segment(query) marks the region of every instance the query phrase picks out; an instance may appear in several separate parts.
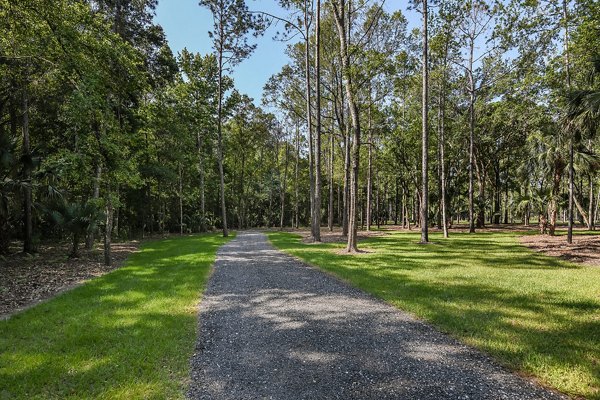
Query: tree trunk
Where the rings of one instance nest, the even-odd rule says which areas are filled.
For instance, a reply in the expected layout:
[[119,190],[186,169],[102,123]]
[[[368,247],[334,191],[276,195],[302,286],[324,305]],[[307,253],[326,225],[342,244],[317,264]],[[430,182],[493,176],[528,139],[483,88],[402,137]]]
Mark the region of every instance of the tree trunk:
[[[95,174],[93,190],[92,198],[95,204],[97,204],[100,194],[100,184],[102,172],[102,167],[100,163],[101,162],[97,162],[95,169]],[[95,222],[89,232],[86,239],[86,246],[85,246],[87,250],[92,250],[95,240],[95,234],[97,228]]]
[[196,141],[198,157],[199,178],[200,200],[200,215],[201,219],[200,226],[200,231],[203,232],[207,229],[206,225],[205,212],[205,186],[204,169],[203,146],[202,138],[199,131],[197,133]]
[[316,239],[316,235],[315,210],[316,206],[315,201],[315,191],[314,162],[314,142],[312,126],[311,95],[310,62],[310,34],[309,5],[309,0],[304,0],[304,7],[305,45],[305,74],[306,96],[306,112],[307,116],[308,142],[309,170],[309,185],[311,238],[314,242]]
[[[445,155],[445,89],[446,61],[444,61],[444,75],[442,79],[442,83],[440,92],[439,119],[439,143],[440,165],[440,195],[441,215],[443,234],[443,238],[448,238],[448,231],[447,208],[446,202]],[[445,53],[447,56],[447,44],[446,42]]]
[[184,231],[183,202],[183,176],[182,167],[180,164],[179,169],[179,188],[178,192],[179,202],[179,210],[180,230],[180,235],[183,235]]
[[343,214],[342,233],[347,238],[348,234],[349,201],[350,185],[350,154],[351,140],[349,126],[350,125],[346,125],[346,130],[344,133],[344,177],[343,207]]
[[[219,63],[218,80],[218,98],[217,121],[218,138],[217,149],[217,156],[220,184],[220,197],[221,207],[222,227],[223,237],[228,237],[227,217],[225,195],[224,170],[223,167],[223,158],[224,154],[223,149],[222,128],[223,100],[223,90],[222,86],[223,76],[223,43],[221,42],[218,54]],[[221,31],[221,37],[223,37],[223,28],[222,23],[220,27]]]
[[113,226],[113,210],[112,195],[109,188],[107,191],[106,206],[106,215],[104,237],[104,262],[106,266],[112,266],[111,241],[111,234]]
[[373,152],[373,147],[372,145],[373,139],[371,123],[371,104],[368,111],[368,154],[367,179],[367,186],[366,209],[366,230],[369,231],[371,230],[372,216],[372,178],[373,168],[372,164]]
[[428,202],[429,192],[428,187],[429,183],[428,170],[428,149],[429,145],[428,122],[428,17],[427,0],[422,0],[423,26],[423,50],[422,57],[423,61],[422,70],[422,193],[421,216],[421,243],[428,243],[428,218],[429,206]]
[[281,190],[281,195],[280,202],[281,200],[280,221],[280,228],[282,231],[284,227],[285,209],[285,196],[287,185],[287,177],[289,157],[289,150],[288,143],[286,140],[285,145],[285,154],[284,169],[284,173]]
[[594,191],[592,175],[590,174],[588,175],[589,187],[589,194],[588,217],[588,230],[592,231],[596,229],[594,224],[595,220],[594,211]]
[[22,124],[23,142],[24,172],[24,180],[26,184],[24,188],[24,195],[23,236],[24,240],[23,251],[25,253],[30,253],[34,252],[33,237],[32,196],[31,167],[30,138],[29,131],[29,103],[27,87],[24,84],[22,98],[23,117]]
[[[573,216],[574,194],[574,136],[572,132],[567,134],[569,135],[569,192],[568,215],[568,226],[567,243],[572,244],[573,228]],[[563,0],[562,4],[563,8],[564,34],[564,56],[567,90],[571,91],[570,61],[569,60],[569,25],[568,0]]]
[[474,110],[475,104],[475,86],[473,75],[474,53],[474,38],[470,37],[470,53],[468,73],[469,85],[469,151],[469,186],[468,190],[469,202],[469,233],[475,233],[474,189],[474,141],[475,119],[475,114]]
[[72,243],[72,249],[69,258],[77,258],[80,256],[79,251],[79,233],[75,233],[73,234]]
[[315,242],[321,242],[321,236],[320,228],[321,220],[321,194],[322,190],[321,173],[321,102],[320,47],[320,0],[316,0],[315,31],[315,91],[316,109],[315,120],[316,124],[315,131],[315,174],[314,172],[315,186],[314,215],[314,233],[313,238]]
[[295,189],[295,223],[294,225],[297,230],[299,227],[299,170],[300,148],[300,140],[299,125],[296,121],[296,147],[295,174],[295,186],[294,191]]
[[333,231],[334,217],[334,155],[334,141],[333,128],[330,137],[330,143],[329,174],[329,189],[328,220],[328,227],[330,232]]
[[359,112],[352,83],[347,36],[351,30],[347,29],[346,21],[344,0],[331,3],[339,37],[340,47],[340,54],[342,62],[342,72],[344,76],[347,100],[351,119],[353,134],[352,152],[351,156],[352,168],[351,180],[349,198],[348,233],[347,252],[353,252],[358,251],[357,240],[357,207],[358,185],[359,174],[361,129]]

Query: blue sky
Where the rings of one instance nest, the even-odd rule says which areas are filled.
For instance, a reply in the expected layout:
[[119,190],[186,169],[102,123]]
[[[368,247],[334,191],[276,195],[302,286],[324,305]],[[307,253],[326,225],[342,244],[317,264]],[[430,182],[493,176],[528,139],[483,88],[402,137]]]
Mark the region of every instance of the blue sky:
[[[212,16],[206,9],[199,6],[197,0],[159,0],[155,21],[163,27],[172,50],[176,54],[184,48],[204,54],[212,51],[208,35],[208,31],[212,29]],[[260,102],[262,94],[262,88],[272,74],[277,73],[288,60],[285,54],[286,44],[272,39],[278,28],[272,27],[265,35],[255,40],[257,47],[251,57],[237,66],[234,75],[236,88],[242,92],[254,98],[256,104]],[[247,2],[250,9],[265,11],[277,15],[286,16],[285,11],[279,8],[275,0],[256,0]],[[385,9],[396,10],[400,8],[399,3],[407,4],[404,0],[387,0]],[[403,11],[407,16],[412,25],[418,22],[419,16],[412,13],[406,13],[404,7]]]

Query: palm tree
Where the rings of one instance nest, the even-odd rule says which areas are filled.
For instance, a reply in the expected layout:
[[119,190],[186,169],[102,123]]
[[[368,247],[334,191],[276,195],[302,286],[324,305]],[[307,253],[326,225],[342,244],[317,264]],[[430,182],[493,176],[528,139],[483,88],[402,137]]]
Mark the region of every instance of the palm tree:
[[68,258],[77,258],[80,256],[79,249],[79,243],[82,237],[92,229],[102,218],[102,214],[96,204],[89,202],[85,203],[71,202],[61,200],[52,205],[48,212],[50,218],[55,225],[69,233],[72,238],[72,247]]

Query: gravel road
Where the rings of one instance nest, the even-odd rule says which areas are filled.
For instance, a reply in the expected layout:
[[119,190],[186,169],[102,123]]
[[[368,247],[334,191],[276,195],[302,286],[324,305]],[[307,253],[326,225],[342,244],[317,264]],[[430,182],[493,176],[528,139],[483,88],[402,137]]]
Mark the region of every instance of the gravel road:
[[199,336],[192,362],[191,386],[188,395],[192,399],[230,400],[257,399],[498,399],[522,400],[531,399],[561,399],[565,398],[503,369],[483,354],[461,344],[422,322],[348,285],[273,248],[264,234],[256,232],[242,233],[220,249],[213,274],[201,302],[199,324]]

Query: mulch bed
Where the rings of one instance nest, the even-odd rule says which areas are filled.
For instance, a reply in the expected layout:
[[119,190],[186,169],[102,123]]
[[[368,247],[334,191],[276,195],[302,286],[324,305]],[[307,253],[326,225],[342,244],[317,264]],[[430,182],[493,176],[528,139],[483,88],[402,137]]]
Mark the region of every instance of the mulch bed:
[[573,235],[573,244],[568,244],[566,236],[551,236],[550,235],[528,235],[520,238],[520,242],[530,248],[547,255],[558,257],[565,260],[592,266],[600,266],[600,235]]
[[120,267],[128,256],[139,248],[140,242],[136,241],[112,244],[113,265],[109,268],[103,264],[103,253],[100,247],[91,251],[81,250],[81,257],[77,259],[68,259],[69,244],[48,244],[39,246],[38,253],[32,255],[16,253],[0,259],[0,319],[5,319],[15,312],[32,306],[80,284],[92,278],[100,276]]

